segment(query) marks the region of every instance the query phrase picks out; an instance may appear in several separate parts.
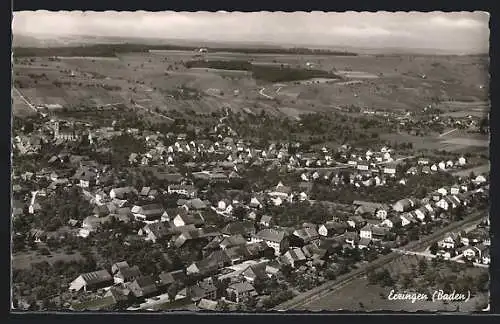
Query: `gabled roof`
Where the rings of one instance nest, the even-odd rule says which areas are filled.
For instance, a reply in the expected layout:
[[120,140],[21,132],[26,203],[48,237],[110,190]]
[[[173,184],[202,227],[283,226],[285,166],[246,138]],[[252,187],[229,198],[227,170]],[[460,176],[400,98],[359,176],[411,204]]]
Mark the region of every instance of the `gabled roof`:
[[319,236],[318,231],[317,233],[316,229],[307,227],[308,228],[303,228],[295,230],[293,233],[294,235],[307,242],[311,240],[317,239]]
[[253,235],[256,237],[263,240],[268,241],[280,243],[287,235],[285,231],[273,229],[264,229]]
[[184,270],[176,270],[178,271],[167,272],[163,272],[159,274],[159,278],[162,285],[168,285],[174,283],[174,282],[183,283],[186,278],[186,274],[185,274]]
[[113,280],[111,276],[107,270],[100,270],[98,271],[97,271],[81,274],[81,276],[85,281],[87,285],[91,285],[100,283]]
[[255,232],[255,228],[252,222],[242,221],[243,222],[236,221],[238,222],[232,222],[226,225],[221,231],[222,234],[231,235],[240,234],[244,235],[249,234]]
[[291,249],[286,252],[285,255],[286,256],[294,261],[299,261],[307,259],[303,252],[300,248],[293,248],[295,249]]
[[222,246],[230,247],[240,245],[245,245],[247,242],[245,238],[240,234],[237,234],[232,236],[224,238],[220,244]]
[[245,281],[241,282],[240,282],[229,285],[228,289],[233,290],[239,294],[246,292],[254,291],[255,289],[249,282]]
[[118,272],[114,275],[125,279],[125,281],[127,281],[133,278],[136,278],[141,276],[141,274],[140,270],[137,265],[132,266],[134,267],[126,267],[120,268]]

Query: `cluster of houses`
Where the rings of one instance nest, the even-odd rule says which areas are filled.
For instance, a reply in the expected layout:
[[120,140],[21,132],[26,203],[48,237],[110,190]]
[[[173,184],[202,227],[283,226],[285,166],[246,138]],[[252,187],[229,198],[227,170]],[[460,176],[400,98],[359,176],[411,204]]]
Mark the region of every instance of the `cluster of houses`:
[[461,259],[480,264],[489,265],[491,261],[490,252],[490,248],[491,242],[489,230],[489,218],[486,218],[484,221],[469,232],[448,233],[443,239],[438,242],[438,249],[435,254],[447,259]]
[[[185,134],[163,136],[157,133],[132,129],[121,131],[108,127],[78,132],[74,126],[51,120],[41,132],[31,136],[29,141],[20,135],[13,143],[21,154],[37,153],[43,143],[75,141],[87,136],[89,142],[97,147],[113,137],[128,133],[145,142],[146,153],[129,153],[128,165],[133,168],[147,170],[157,182],[137,188],[117,180],[116,171],[87,157],[62,152],[51,157],[48,162],[51,167],[33,172],[23,172],[14,176],[14,190],[13,217],[22,217],[25,209],[35,217],[41,210],[40,202],[59,188],[79,187],[83,195],[93,206],[92,213],[81,220],[69,220],[70,234],[86,238],[99,231],[103,225],[112,221],[141,223],[139,230],[129,236],[143,240],[164,244],[166,248],[181,249],[187,246],[201,246],[201,258],[174,271],[164,272],[156,276],[141,273],[139,264],[131,266],[125,261],[116,262],[110,269],[102,269],[80,275],[71,282],[69,289],[76,292],[106,290],[99,298],[103,305],[126,305],[146,302],[151,298],[162,298],[173,284],[179,285],[174,298],[188,300],[204,308],[217,307],[213,302],[223,298],[229,302],[238,303],[257,296],[256,283],[279,275],[283,267],[294,269],[318,269],[324,266],[334,251],[345,248],[372,248],[394,241],[396,229],[409,227],[432,221],[439,215],[469,204],[477,197],[488,192],[486,179],[480,176],[471,182],[439,189],[422,200],[410,198],[400,200],[391,205],[371,202],[353,201],[353,213],[346,221],[335,218],[322,224],[305,223],[295,228],[283,228],[276,225],[272,217],[263,212],[268,205],[279,206],[287,202],[308,200],[313,181],[322,179],[335,185],[347,180],[338,172],[323,172],[316,169],[340,164],[355,171],[346,182],[357,185],[385,185],[385,178],[396,176],[396,168],[392,150],[386,147],[360,155],[344,144],[336,154],[324,148],[314,153],[290,153],[300,149],[300,145],[287,144],[281,145],[272,144],[266,148],[254,148],[251,143],[218,134],[212,139],[188,140]],[[259,166],[265,163],[278,168],[307,170],[301,174],[298,190],[281,183],[261,193],[250,193],[250,199],[224,198],[215,203],[201,198],[197,182],[224,183],[240,177],[241,170],[248,166]],[[461,157],[456,161],[440,162],[435,165],[424,159],[418,160],[417,165],[405,172],[424,172],[427,166],[432,172],[465,165],[466,161]],[[177,195],[176,208],[165,208],[160,198],[166,195]],[[46,184],[21,197],[23,183],[39,184],[43,178]],[[206,218],[214,213],[225,218],[225,225],[217,227]],[[478,252],[479,244],[462,253],[484,256],[484,251]],[[232,215],[239,206],[245,214],[241,221]],[[214,280],[227,283],[222,293]],[[33,228],[33,235],[40,241],[43,233]],[[178,167],[180,163],[188,172],[180,172]]]

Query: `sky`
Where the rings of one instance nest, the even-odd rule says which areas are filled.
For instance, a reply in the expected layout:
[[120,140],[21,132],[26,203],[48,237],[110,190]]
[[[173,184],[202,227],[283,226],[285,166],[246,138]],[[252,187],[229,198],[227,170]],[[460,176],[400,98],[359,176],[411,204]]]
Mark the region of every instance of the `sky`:
[[428,13],[412,12],[345,12],[341,13],[303,12],[288,13],[280,12],[257,12],[253,13],[233,12],[117,12],[109,11],[101,12],[61,11],[57,12],[39,11],[21,11],[13,13],[13,34],[19,34],[60,36],[79,35],[140,37],[216,41],[244,41],[274,43],[278,45],[345,46],[372,48],[394,47],[403,48],[423,48],[457,52],[487,52],[489,47],[489,14],[485,12],[432,12]]

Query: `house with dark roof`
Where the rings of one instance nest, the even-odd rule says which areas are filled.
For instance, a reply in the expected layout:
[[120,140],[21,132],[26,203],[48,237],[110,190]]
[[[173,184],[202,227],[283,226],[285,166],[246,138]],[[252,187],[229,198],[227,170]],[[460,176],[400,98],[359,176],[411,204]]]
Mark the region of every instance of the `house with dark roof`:
[[135,265],[131,267],[123,267],[119,268],[117,272],[113,274],[114,283],[116,284],[121,283],[131,282],[135,280],[136,278],[141,277],[141,273],[137,265]]
[[142,228],[138,231],[138,234],[144,236],[146,240],[151,241],[154,243],[159,240],[168,236],[171,235],[170,227],[168,222],[154,222],[156,223],[151,223],[147,224]]
[[295,241],[298,241],[301,246],[304,245],[315,242],[318,242],[320,237],[318,233],[315,228],[309,227],[304,227],[294,231],[293,234]]
[[238,234],[242,235],[244,237],[249,237],[256,232],[253,222],[249,221],[236,221],[234,222],[228,223],[221,231],[222,235],[226,236],[230,236]]
[[203,299],[216,300],[217,296],[217,289],[213,283],[205,282],[201,282],[195,285],[187,287],[178,292],[177,296],[181,298],[188,298],[194,302],[198,302]]
[[187,277],[184,269],[180,269],[182,270],[178,270],[169,272],[161,272],[159,275],[159,280],[158,285],[159,289],[163,291],[167,288],[174,283],[178,284],[182,286],[184,283]]
[[305,255],[301,249],[299,248],[292,248],[294,249],[289,249],[283,256],[287,259],[287,263],[291,265],[292,269],[300,266],[301,265],[305,264],[305,263],[307,259]]
[[244,301],[247,298],[257,296],[257,292],[256,292],[254,287],[248,282],[246,281],[242,281],[242,282],[231,284],[226,290],[228,297],[228,299],[237,303]]
[[127,261],[120,261],[122,262],[117,262],[112,265],[111,270],[112,272],[110,273],[114,274],[118,272],[121,268],[128,268],[130,267]]
[[231,264],[231,259],[227,255],[225,251],[221,250],[218,250],[213,252],[209,255],[203,259],[199,261],[193,262],[186,270],[187,275],[197,275],[206,276],[216,272],[221,269]]
[[94,290],[108,286],[113,284],[113,279],[111,275],[108,271],[104,270],[97,271],[86,273],[80,275],[74,280],[70,284],[69,290],[74,291],[79,291],[83,289],[85,291]]
[[160,219],[165,212],[165,211],[162,205],[155,203],[151,204],[148,204],[140,206],[139,205],[135,205],[131,210],[132,213],[137,220],[144,221],[152,221]]
[[143,298],[153,296],[158,293],[158,289],[155,282],[151,276],[142,276],[137,278],[127,286],[136,298]]
[[205,224],[205,221],[203,217],[200,213],[181,213],[176,216],[175,216],[173,220],[173,224],[177,227],[179,227],[189,225],[195,225],[197,227],[201,226]]
[[325,237],[329,237],[337,235],[340,235],[346,232],[348,226],[347,224],[342,222],[329,221],[324,224],[320,226],[318,230],[318,234]]
[[264,261],[266,262],[262,262],[255,264],[251,265],[241,272],[241,276],[247,281],[251,283],[255,282],[257,280],[263,280],[267,279],[266,268],[268,261]]
[[229,237],[225,237],[220,243],[219,245],[223,250],[236,246],[246,245],[247,241],[241,234],[237,234]]

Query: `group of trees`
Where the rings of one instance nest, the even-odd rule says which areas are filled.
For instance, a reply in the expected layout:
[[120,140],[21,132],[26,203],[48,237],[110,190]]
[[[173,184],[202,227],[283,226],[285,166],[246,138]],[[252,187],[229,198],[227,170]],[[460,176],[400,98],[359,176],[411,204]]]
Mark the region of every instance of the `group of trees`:
[[223,61],[215,60],[213,61],[201,60],[191,61],[185,63],[187,68],[197,67],[200,68],[208,68],[228,70],[234,70],[251,71],[253,76],[255,79],[269,82],[282,82],[304,80],[315,78],[325,78],[338,79],[339,77],[331,72],[320,70],[293,68],[284,65],[280,66],[272,66],[256,65],[246,61],[230,60],[232,61]]

